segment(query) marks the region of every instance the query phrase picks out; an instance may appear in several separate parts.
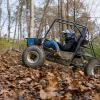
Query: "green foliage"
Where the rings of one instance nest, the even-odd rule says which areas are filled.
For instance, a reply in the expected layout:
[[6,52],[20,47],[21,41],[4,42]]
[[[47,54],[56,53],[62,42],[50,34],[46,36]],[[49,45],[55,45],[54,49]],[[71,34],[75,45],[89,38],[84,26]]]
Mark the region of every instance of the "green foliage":
[[99,59],[100,57],[100,37],[96,39],[95,39],[93,43],[94,49],[96,54]]
[[94,49],[96,54],[99,59],[100,57],[100,45],[96,44],[94,44]]
[[18,45],[14,44],[16,45],[14,46],[20,50],[24,50],[25,49],[27,45],[25,40],[20,40],[19,42],[18,40]]
[[21,50],[25,49],[26,47],[26,41],[24,40],[19,40],[21,41],[15,40],[15,42],[12,41],[14,40],[10,40],[9,43],[7,39],[0,39],[0,52],[7,50],[11,48],[15,48]]
[[[94,50],[97,58],[100,58],[100,38],[96,38],[93,42],[92,40]],[[91,50],[90,49],[86,49],[86,51],[90,54],[91,54]],[[86,46],[89,47],[89,46],[90,45]]]
[[9,41],[6,39],[0,39],[0,51],[1,51],[5,50],[11,47],[11,41],[7,42]]

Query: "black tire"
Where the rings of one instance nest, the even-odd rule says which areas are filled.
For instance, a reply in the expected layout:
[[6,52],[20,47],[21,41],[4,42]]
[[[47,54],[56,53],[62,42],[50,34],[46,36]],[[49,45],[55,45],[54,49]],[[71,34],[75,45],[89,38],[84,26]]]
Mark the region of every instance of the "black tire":
[[[94,59],[90,61],[89,62],[85,67],[85,74],[88,76],[95,76],[99,75],[100,77],[100,61],[96,59]],[[94,70],[97,68],[98,68],[98,73]]]
[[23,53],[22,56],[22,60],[25,65],[25,66],[35,68],[39,67],[43,65],[45,60],[45,55],[43,50],[36,46],[30,46],[32,47],[28,47]]

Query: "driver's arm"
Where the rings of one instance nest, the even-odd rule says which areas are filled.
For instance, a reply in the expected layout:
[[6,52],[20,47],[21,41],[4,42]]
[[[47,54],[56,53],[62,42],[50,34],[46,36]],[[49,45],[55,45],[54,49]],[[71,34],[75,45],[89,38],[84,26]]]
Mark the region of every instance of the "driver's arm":
[[76,40],[72,39],[68,41],[67,41],[63,47],[63,50],[66,51],[70,51],[75,41]]

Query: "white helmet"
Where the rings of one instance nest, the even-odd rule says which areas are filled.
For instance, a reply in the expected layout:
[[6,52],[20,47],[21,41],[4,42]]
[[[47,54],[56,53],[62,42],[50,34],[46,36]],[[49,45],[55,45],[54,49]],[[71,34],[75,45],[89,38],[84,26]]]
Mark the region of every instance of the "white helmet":
[[72,30],[67,30],[69,29],[66,30],[62,32],[63,38],[72,39],[70,38],[75,38],[76,36],[75,37],[75,32]]

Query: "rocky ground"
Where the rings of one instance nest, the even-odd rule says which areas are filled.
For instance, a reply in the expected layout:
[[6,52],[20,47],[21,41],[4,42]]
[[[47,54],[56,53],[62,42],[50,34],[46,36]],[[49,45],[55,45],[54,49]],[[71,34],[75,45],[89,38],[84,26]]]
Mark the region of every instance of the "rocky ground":
[[0,55],[0,100],[100,100],[100,79],[98,79],[91,77],[86,77],[82,71],[80,70],[79,70],[74,73],[70,67],[64,66],[49,62],[46,61],[46,62],[42,67],[37,69],[27,68],[22,64],[21,59],[21,53],[14,51],[8,51],[5,53]]

